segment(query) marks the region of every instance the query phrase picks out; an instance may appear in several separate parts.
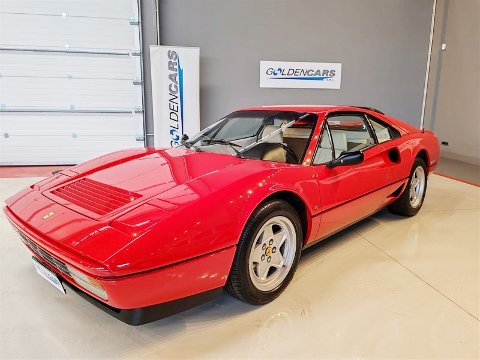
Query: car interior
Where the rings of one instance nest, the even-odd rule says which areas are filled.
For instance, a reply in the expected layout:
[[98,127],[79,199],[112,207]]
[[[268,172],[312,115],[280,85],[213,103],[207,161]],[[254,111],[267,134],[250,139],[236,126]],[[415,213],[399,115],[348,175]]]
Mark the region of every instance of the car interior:
[[287,128],[281,129],[281,125],[264,125],[258,140],[266,139],[245,152],[244,155],[249,158],[259,159],[271,161],[296,164],[300,162],[303,157],[309,142],[313,126],[292,126]]
[[[327,127],[322,131],[321,139],[314,158],[314,164],[323,164],[333,160],[332,155],[332,146],[331,141],[333,141],[334,155],[335,159],[345,152],[351,152],[361,150],[369,147],[375,145],[375,141],[372,136],[368,128],[367,121],[362,115],[354,114],[348,114],[346,115],[335,115],[327,119],[327,125],[330,132],[330,136],[328,136]],[[368,117],[368,121],[377,139],[379,144],[400,136],[397,130],[383,124],[379,121]]]
[[[285,163],[298,164],[302,159],[309,143],[310,137],[315,125],[316,115],[310,115],[301,120],[295,121],[299,115],[295,113],[277,112],[271,116],[267,116],[263,113],[255,116],[253,112],[247,121],[243,116],[238,116],[239,122],[233,115],[230,121],[217,129],[211,130],[198,144],[201,151],[232,154],[242,151],[242,156],[247,158],[264,160]],[[215,141],[209,140],[210,136],[214,137]],[[255,146],[249,147],[256,142]]]

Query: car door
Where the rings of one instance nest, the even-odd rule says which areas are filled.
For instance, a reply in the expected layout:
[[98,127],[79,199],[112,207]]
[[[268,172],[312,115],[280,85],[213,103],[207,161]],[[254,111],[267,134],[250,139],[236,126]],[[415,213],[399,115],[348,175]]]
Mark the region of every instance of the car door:
[[[389,176],[389,166],[385,158],[384,149],[377,146],[377,141],[371,126],[363,113],[346,112],[328,115],[324,121],[321,135],[312,164],[316,167],[316,175],[319,188],[321,203],[321,216],[320,225],[316,238],[319,239],[325,237],[374,212],[383,201],[385,195],[382,190],[388,182]],[[345,153],[345,152],[362,151],[364,159],[360,164],[330,167],[329,162]]]

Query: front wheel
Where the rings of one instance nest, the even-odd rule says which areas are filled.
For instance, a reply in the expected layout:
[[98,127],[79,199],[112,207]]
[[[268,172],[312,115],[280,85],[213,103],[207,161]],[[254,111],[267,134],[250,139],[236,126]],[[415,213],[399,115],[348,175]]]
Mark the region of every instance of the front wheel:
[[232,295],[245,302],[257,305],[268,303],[278,297],[290,282],[297,267],[303,239],[302,229],[297,212],[287,202],[280,200],[273,200],[260,205],[250,217],[243,231],[239,242],[229,278],[225,289]]
[[423,205],[427,187],[427,171],[425,162],[420,158],[416,158],[413,164],[408,183],[407,184],[401,196],[391,204],[388,207],[390,211],[396,214],[407,216],[415,216]]

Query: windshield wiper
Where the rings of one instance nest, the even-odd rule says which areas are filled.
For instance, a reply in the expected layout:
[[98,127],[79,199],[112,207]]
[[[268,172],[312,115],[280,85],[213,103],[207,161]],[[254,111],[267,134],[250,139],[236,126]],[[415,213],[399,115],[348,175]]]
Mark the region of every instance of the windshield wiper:
[[206,137],[205,142],[209,144],[216,144],[229,145],[234,151],[238,157],[242,157],[242,156],[241,152],[236,149],[235,147],[239,147],[243,149],[243,147],[242,146],[231,141],[228,141],[224,139],[212,139],[204,135],[204,137]]
[[194,145],[193,144],[193,143],[186,141],[181,145],[183,145],[188,149],[190,149],[192,147],[198,152],[203,152],[203,150],[202,150],[198,147]]

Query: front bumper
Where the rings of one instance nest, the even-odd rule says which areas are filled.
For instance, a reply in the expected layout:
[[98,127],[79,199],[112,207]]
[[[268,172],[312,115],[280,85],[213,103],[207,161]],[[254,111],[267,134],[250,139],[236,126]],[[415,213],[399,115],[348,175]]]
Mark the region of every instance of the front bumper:
[[29,250],[48,268],[59,276],[67,285],[93,304],[120,320],[132,325],[137,325],[147,323],[186,309],[213,298],[220,293],[227,279],[236,248],[232,246],[206,255],[161,268],[151,270],[141,273],[118,277],[113,276],[103,277],[85,274],[100,283],[108,296],[108,300],[103,299],[77,283],[68,271],[66,264],[80,271],[82,270],[63,253],[60,255],[45,246],[45,240],[39,245],[34,233],[7,212],[7,216]]
[[62,281],[62,283],[67,285],[69,289],[74,291],[83,298],[102,310],[121,321],[130,325],[137,326],[158,320],[189,309],[214,299],[222,293],[223,289],[222,287],[206,291],[201,293],[155,305],[132,309],[118,309],[96,299],[67,281]]

